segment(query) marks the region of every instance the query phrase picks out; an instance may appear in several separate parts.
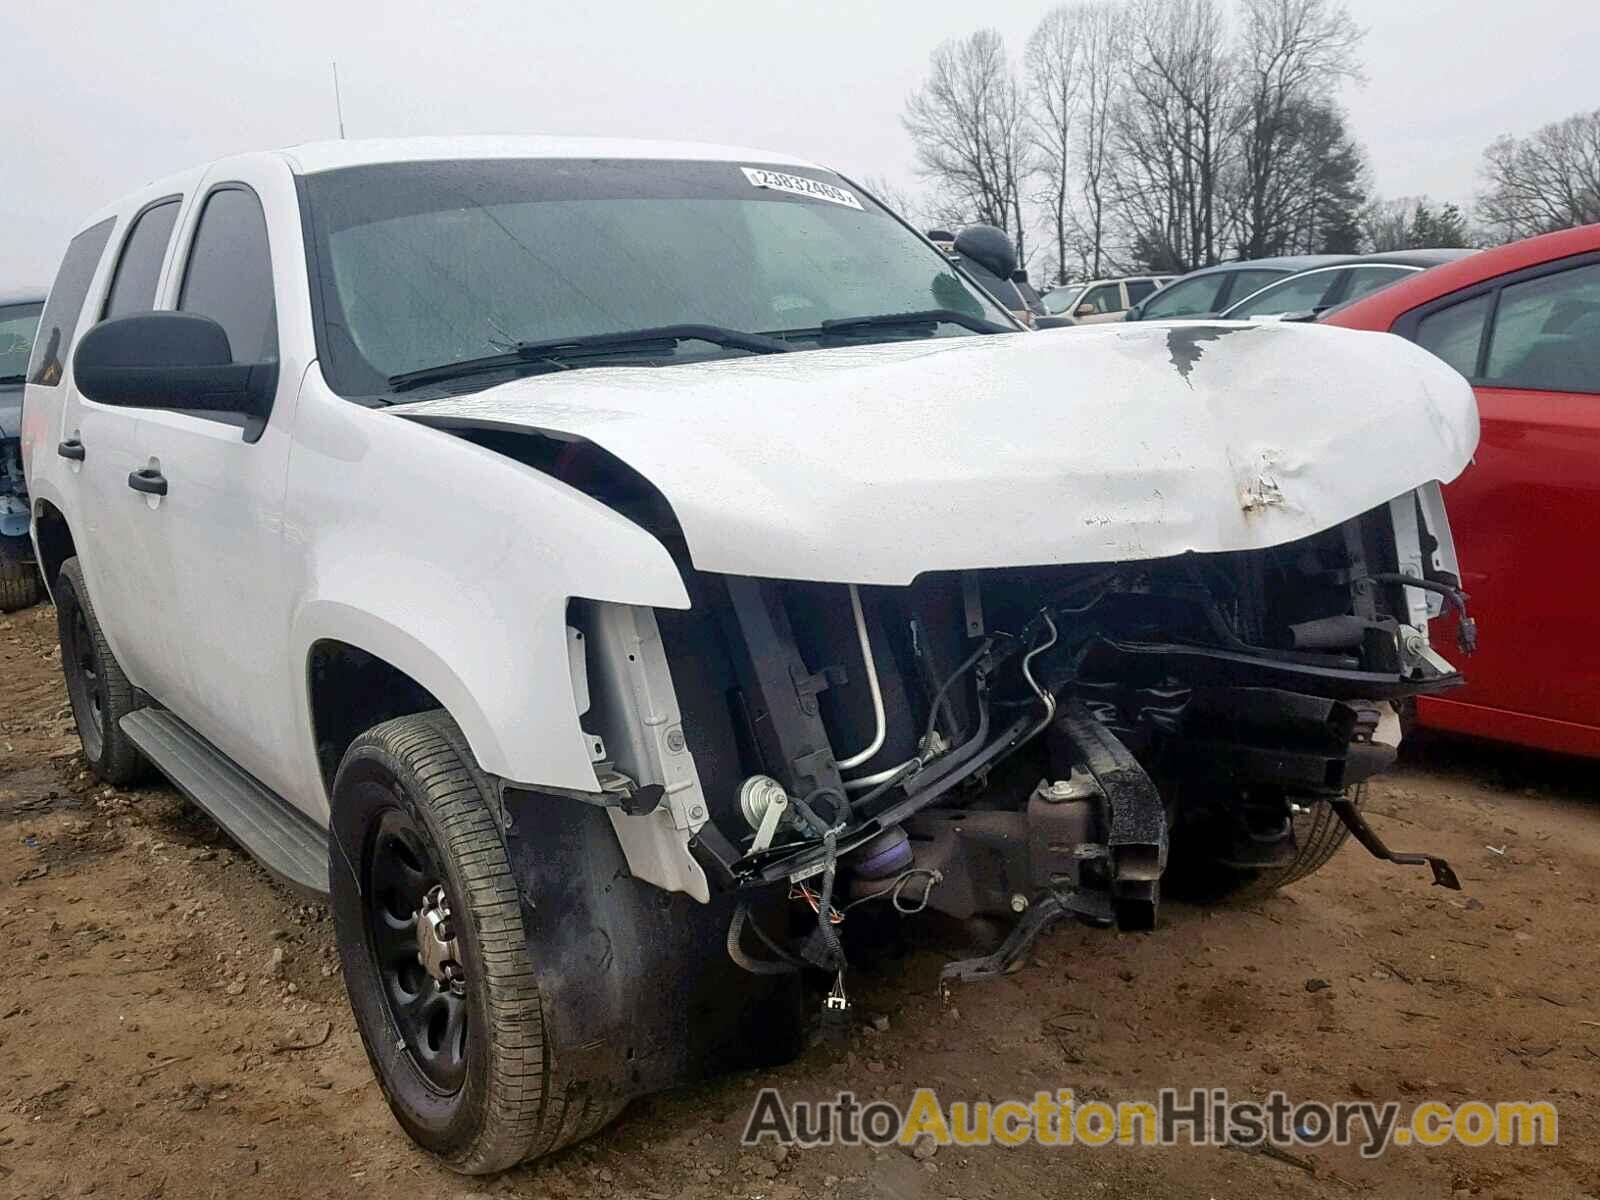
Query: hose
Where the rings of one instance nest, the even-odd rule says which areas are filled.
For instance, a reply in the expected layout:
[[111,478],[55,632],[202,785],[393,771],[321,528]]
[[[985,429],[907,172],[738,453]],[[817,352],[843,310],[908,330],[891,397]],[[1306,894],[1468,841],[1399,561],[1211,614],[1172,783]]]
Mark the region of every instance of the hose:
[[758,925],[751,923],[751,927],[757,935],[779,958],[772,960],[761,960],[750,957],[740,945],[742,931],[748,919],[749,901],[742,901],[737,906],[729,926],[726,942],[727,951],[731,959],[740,967],[750,973],[760,975],[772,975],[793,973],[801,970],[804,965],[803,961],[795,958],[773,942]]
[[851,583],[848,588],[852,611],[872,702],[876,733],[869,745],[857,753],[836,762],[841,770],[857,766],[871,759],[883,746],[888,731],[881,689],[865,618],[857,585]]

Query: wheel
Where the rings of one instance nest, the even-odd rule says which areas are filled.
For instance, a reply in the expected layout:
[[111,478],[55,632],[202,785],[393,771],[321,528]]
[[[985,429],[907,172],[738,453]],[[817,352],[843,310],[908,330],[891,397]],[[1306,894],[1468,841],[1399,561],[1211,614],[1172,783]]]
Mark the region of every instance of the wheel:
[[62,666],[69,698],[87,764],[98,778],[113,785],[131,784],[145,773],[145,760],[118,724],[122,717],[138,708],[135,691],[111,652],[93,608],[77,557],[66,560],[57,577],[55,593]]
[[40,590],[40,582],[37,570],[31,562],[0,550],[0,612],[13,612],[29,607],[37,602]]
[[442,711],[392,719],[359,736],[344,755],[333,785],[331,898],[337,941],[350,998],[369,1059],[395,1117],[412,1138],[456,1170],[473,1175],[498,1171],[589,1136],[620,1112],[624,1102],[608,1102],[582,1081],[563,1076],[548,1050],[539,972],[529,954],[519,894],[492,807],[493,791],[453,721]]
[[[1244,866],[1233,857],[1236,845],[1224,850],[1216,837],[1209,837],[1192,827],[1173,839],[1172,855],[1163,885],[1175,896],[1198,904],[1251,902],[1307,877],[1328,863],[1349,838],[1349,831],[1327,803],[1302,801],[1291,817],[1293,838],[1271,862],[1256,866]],[[1364,786],[1357,786],[1351,795],[1358,807],[1364,799]]]

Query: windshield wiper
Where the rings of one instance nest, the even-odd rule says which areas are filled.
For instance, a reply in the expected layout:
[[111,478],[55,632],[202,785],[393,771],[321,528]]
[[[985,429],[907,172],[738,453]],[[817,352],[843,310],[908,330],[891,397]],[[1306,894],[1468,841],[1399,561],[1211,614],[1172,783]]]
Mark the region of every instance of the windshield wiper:
[[977,333],[993,333],[1014,332],[1014,329],[959,310],[949,309],[930,309],[916,311],[824,320],[819,327],[821,333],[826,334],[864,330],[921,326],[934,326],[942,323],[955,324]]
[[758,354],[790,352],[793,347],[777,338],[708,324],[680,324],[617,332],[519,342],[508,352],[433,366],[391,376],[387,381],[392,390],[401,391],[470,374],[511,369],[570,369],[584,364],[584,360],[631,354],[670,353],[682,342],[697,341]]
[[25,374],[9,374],[7,375],[0,375],[0,384],[18,384],[25,383],[26,379]]

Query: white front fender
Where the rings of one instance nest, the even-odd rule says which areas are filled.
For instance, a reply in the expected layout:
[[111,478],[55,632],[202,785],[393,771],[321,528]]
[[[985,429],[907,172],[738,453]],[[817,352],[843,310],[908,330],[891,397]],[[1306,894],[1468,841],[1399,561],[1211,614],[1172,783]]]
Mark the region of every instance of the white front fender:
[[[662,608],[688,608],[689,602],[679,571],[661,542],[605,505],[538,471],[450,434],[337,398],[314,367],[307,376],[296,418],[285,511],[290,568],[297,571],[291,638],[301,672],[316,642],[330,638],[357,646],[407,673],[450,709],[483,769],[518,783],[576,790],[598,788],[575,704],[565,630],[568,599],[574,597]],[[308,698],[299,688],[304,760],[314,773],[316,756]]]

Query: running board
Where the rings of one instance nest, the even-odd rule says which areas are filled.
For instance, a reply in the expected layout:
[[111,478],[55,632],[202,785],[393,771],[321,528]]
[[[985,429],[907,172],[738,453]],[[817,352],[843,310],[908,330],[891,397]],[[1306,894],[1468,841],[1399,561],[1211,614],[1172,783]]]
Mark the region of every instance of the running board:
[[329,891],[329,865],[327,831],[250,776],[178,718],[160,708],[142,708],[121,718],[120,726],[137,748],[186,796],[211,817],[278,880],[315,898],[325,898]]

